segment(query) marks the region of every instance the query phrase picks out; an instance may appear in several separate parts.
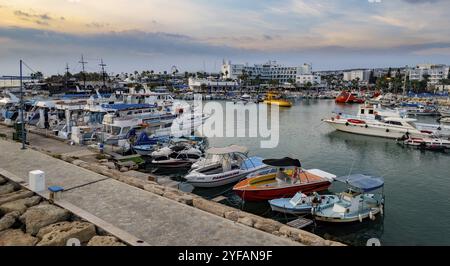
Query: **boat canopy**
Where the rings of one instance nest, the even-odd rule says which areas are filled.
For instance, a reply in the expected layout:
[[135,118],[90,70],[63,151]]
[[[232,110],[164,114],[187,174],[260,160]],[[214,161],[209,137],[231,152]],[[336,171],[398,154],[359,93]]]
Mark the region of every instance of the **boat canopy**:
[[213,147],[207,150],[207,153],[212,154],[221,155],[233,153],[246,153],[248,152],[248,148],[243,146],[233,145],[227,147],[217,148]]
[[336,179],[337,181],[345,183],[350,186],[361,190],[364,192],[367,192],[375,190],[384,186],[384,182],[383,178],[379,177],[374,177],[361,174],[355,174],[353,175],[337,177]]
[[298,159],[294,159],[287,157],[280,159],[267,159],[263,160],[263,162],[264,164],[276,167],[293,167],[293,166],[297,167],[301,167],[301,164],[299,160]]

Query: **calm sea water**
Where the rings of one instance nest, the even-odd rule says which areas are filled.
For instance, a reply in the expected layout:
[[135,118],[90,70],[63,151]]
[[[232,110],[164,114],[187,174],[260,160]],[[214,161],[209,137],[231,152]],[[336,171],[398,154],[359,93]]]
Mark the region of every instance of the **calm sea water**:
[[[279,158],[287,156],[300,159],[305,169],[318,168],[339,176],[351,173],[360,173],[384,177],[386,202],[385,214],[374,221],[367,221],[350,224],[334,224],[318,223],[305,229],[330,239],[353,245],[366,245],[369,238],[378,238],[383,245],[450,245],[450,202],[449,198],[450,186],[450,155],[442,153],[405,148],[397,144],[394,140],[362,136],[341,132],[337,132],[326,124],[322,123],[321,119],[330,116],[332,111],[339,109],[356,113],[357,105],[336,106],[333,100],[300,100],[292,108],[280,110],[280,141],[278,147],[273,149],[260,149],[260,139],[254,138],[209,138],[210,145],[219,147],[232,144],[248,146],[251,155],[256,155],[266,158]],[[248,211],[284,222],[295,219],[295,217],[271,212],[269,203],[244,203],[231,191],[232,185],[213,189],[197,189],[193,192],[211,199],[219,195],[227,196],[225,203]],[[330,188],[331,192],[341,192],[345,187],[341,184],[334,184]],[[428,122],[435,122],[434,118],[427,118]]]

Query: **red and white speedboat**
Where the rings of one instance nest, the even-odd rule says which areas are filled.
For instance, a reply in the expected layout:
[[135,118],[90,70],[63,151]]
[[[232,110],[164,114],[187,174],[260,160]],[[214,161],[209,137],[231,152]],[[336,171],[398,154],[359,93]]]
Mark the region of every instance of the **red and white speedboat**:
[[365,102],[365,100],[364,99],[359,97],[358,94],[354,93],[351,93],[347,91],[342,91],[341,94],[336,97],[336,103],[357,103],[361,104]]
[[[258,175],[245,179],[241,181],[233,187],[234,192],[245,201],[263,201],[281,198],[293,197],[296,193],[301,192],[305,194],[309,194],[313,192],[324,191],[330,187],[332,180],[337,176],[317,169],[307,170],[303,170],[299,160],[286,157],[282,159],[273,159],[263,160],[264,164],[277,168],[277,171],[271,171],[267,174]],[[287,170],[286,168],[292,168]]]

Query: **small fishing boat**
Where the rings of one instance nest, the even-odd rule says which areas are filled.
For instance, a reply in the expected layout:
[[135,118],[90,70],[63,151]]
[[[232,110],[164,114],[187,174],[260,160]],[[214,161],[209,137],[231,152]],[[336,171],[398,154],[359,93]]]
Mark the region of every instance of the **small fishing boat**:
[[292,103],[291,102],[287,100],[282,98],[280,94],[276,92],[270,92],[266,94],[266,99],[265,97],[264,103],[271,105],[277,105],[281,107],[291,107],[292,105]]
[[297,192],[301,192],[305,194],[326,190],[330,186],[332,181],[336,176],[318,169],[307,170],[303,170],[299,160],[286,157],[282,159],[269,159],[263,160],[263,164],[277,168],[277,172],[271,171],[267,174],[250,177],[241,181],[233,187],[233,191],[245,201],[264,201],[279,198],[294,196]]
[[289,214],[300,214],[311,213],[311,210],[313,207],[317,210],[328,207],[329,205],[333,205],[335,202],[339,201],[339,197],[335,195],[321,195],[314,193],[310,196],[308,196],[300,192],[292,198],[281,198],[268,201],[272,210],[278,212]]
[[[316,220],[327,222],[342,223],[359,221],[361,222],[365,219],[369,218],[374,220],[376,215],[383,212],[384,198],[384,180],[379,177],[375,177],[359,174],[352,175],[334,178],[337,181],[346,184],[348,187],[347,191],[339,194],[339,201],[336,202],[327,207],[317,208],[312,208],[312,213]],[[375,192],[381,189],[380,193]]]
[[249,174],[259,170],[267,168],[268,166],[262,163],[262,158],[258,157],[247,157],[248,150],[246,147],[231,145],[231,146],[220,148],[211,148],[206,151],[208,157],[201,163],[196,164],[195,166],[185,178],[188,183],[196,187],[216,187],[237,182]]

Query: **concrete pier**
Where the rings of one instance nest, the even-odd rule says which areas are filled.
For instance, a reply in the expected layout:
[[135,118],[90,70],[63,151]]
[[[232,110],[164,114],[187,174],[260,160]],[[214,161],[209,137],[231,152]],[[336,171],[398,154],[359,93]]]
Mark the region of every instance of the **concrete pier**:
[[[37,169],[45,171],[47,186],[58,185],[69,191],[63,192],[62,199],[68,206],[72,206],[72,213],[84,213],[84,216],[89,216],[92,220],[96,218],[124,231],[150,245],[299,245],[299,243],[286,238],[276,236],[226,219],[134,187],[33,150],[32,149],[20,150],[20,144],[7,141],[0,139],[0,168],[27,182],[28,172]],[[53,147],[49,146],[48,149],[57,149],[61,152],[72,152],[72,150],[57,145]]]

